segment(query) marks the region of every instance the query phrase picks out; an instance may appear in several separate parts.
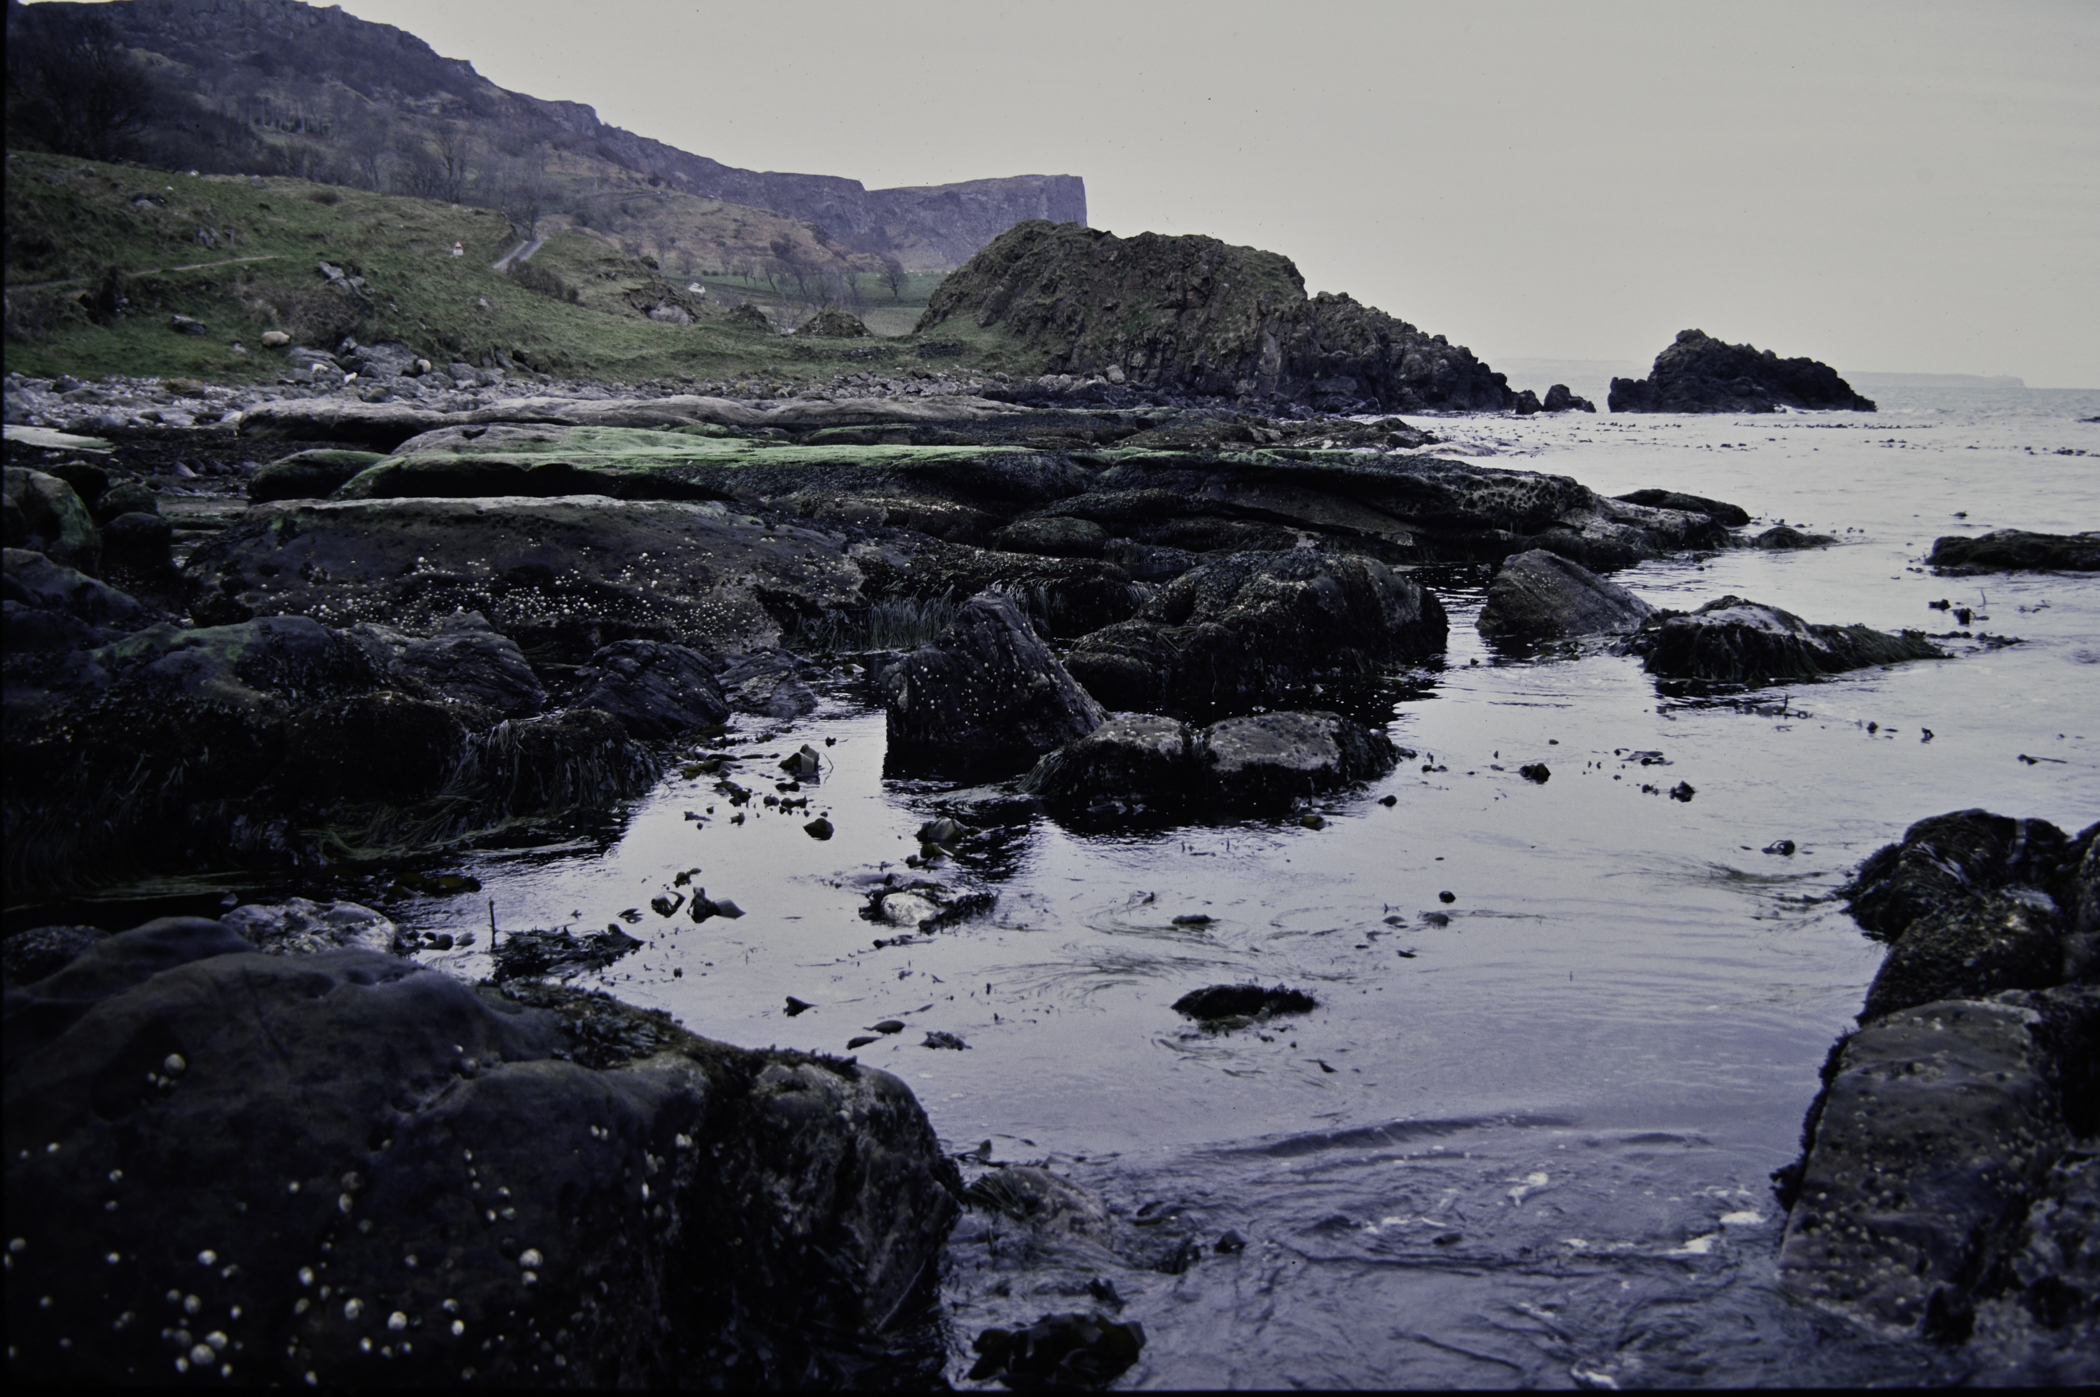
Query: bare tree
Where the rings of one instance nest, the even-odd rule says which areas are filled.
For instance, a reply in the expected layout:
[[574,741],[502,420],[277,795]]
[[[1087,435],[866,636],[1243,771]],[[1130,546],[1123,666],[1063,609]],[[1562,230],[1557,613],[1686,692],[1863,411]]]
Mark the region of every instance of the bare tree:
[[901,300],[901,291],[907,283],[909,275],[898,258],[893,255],[885,255],[882,259],[881,279],[892,292],[893,303]]
[[38,135],[60,152],[108,162],[125,153],[153,115],[157,94],[153,81],[120,43],[108,18],[99,14],[76,15],[44,6],[20,11],[10,5],[7,63],[10,86],[28,98],[23,115]]

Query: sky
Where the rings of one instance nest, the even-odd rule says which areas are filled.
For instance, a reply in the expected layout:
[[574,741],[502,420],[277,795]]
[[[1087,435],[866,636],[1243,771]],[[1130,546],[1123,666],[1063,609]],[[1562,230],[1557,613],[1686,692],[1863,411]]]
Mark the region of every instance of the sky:
[[875,188],[1037,172],[1082,175],[1092,224],[1116,232],[1201,233],[1290,255],[1313,290],[1345,291],[1486,357],[1648,361],[1684,327],[1857,371],[2014,374],[2035,386],[2100,388],[2100,3],[1966,3],[1455,3],[1394,0],[1104,0],[692,3],[688,0],[344,0],[353,15],[402,27],[509,89],[593,105],[603,120],[735,166],[852,176]]

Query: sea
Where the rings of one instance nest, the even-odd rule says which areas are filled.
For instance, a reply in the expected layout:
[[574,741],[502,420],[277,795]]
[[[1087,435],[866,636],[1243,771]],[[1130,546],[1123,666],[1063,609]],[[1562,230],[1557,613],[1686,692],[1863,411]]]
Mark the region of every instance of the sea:
[[[1572,477],[1607,495],[1657,486],[1739,503],[1758,520],[1836,536],[1826,549],[1672,556],[1615,575],[1651,603],[1685,610],[1730,593],[1821,621],[1933,632],[1950,657],[1734,694],[1676,695],[1603,644],[1500,652],[1476,632],[1487,568],[1426,572],[1453,621],[1443,661],[1396,678],[1375,714],[1408,757],[1392,775],[1286,820],[1212,821],[1102,834],[1027,815],[993,823],[933,869],[907,868],[923,821],[957,807],[945,784],[884,775],[884,718],[843,675],[815,714],[790,724],[743,719],[729,746],[755,775],[808,743],[824,758],[807,813],[749,805],[738,823],[707,775],[672,775],[601,832],[549,845],[480,849],[457,864],[483,891],[389,906],[409,926],[483,933],[475,949],[425,956],[466,975],[486,974],[486,925],[627,930],[645,945],[586,984],[674,1014],[691,1030],[733,1043],[848,1054],[906,1080],[967,1176],[1033,1165],[1079,1190],[1049,1230],[973,1209],[955,1231],[941,1285],[954,1381],[965,1386],[977,1332],[1090,1310],[1142,1325],[1146,1344],[1121,1387],[1640,1387],[1962,1382],[1975,1360],[1795,1303],[1779,1283],[1772,1171],[1792,1161],[1826,1051],[1852,1023],[1882,955],[1831,897],[1861,860],[1923,816],[1975,806],[2077,830],[2100,819],[2100,575],[1935,576],[1922,562],[1936,537],[2010,528],[2073,533],[2100,524],[2100,392],[1978,387],[1882,389],[1877,413],[1425,418],[1451,455]],[[987,916],[905,940],[860,916],[874,881],[891,874],[996,894]],[[1319,1007],[1228,1032],[1204,1032],[1171,1008],[1189,989],[1245,981],[1303,989]],[[739,919],[658,916],[652,898],[699,889],[744,908]],[[822,841],[803,828],[820,811],[836,829]]]

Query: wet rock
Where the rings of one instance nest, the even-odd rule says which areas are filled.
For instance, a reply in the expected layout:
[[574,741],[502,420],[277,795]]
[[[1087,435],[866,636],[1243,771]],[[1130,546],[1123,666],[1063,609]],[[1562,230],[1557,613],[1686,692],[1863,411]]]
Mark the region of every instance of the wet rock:
[[264,955],[311,954],[333,950],[359,949],[387,953],[399,951],[401,938],[398,927],[381,913],[355,903],[339,901],[322,905],[299,897],[280,904],[245,904],[229,911],[218,920]]
[[1518,393],[1513,404],[1513,409],[1518,416],[1526,416],[1535,415],[1541,411],[1542,405],[1534,390],[1525,389]]
[[1116,716],[1092,733],[1043,758],[1019,784],[1062,814],[1106,818],[1149,813],[1161,814],[1270,808],[1381,776],[1397,763],[1397,752],[1388,739],[1341,715],[1313,711],[1264,714],[1224,720],[1200,730],[1160,715],[1140,714]]
[[829,819],[821,816],[806,823],[803,828],[810,837],[820,841],[829,840],[835,832],[835,827]]
[[225,621],[293,612],[340,626],[366,620],[411,631],[426,629],[458,611],[475,611],[519,644],[533,664],[582,664],[599,648],[621,639],[654,639],[727,654],[778,644],[782,615],[816,615],[861,604],[859,569],[842,555],[835,540],[792,527],[771,529],[713,505],[580,499],[392,499],[321,503],[280,502],[252,507],[238,522],[197,546],[185,573],[199,620]]
[[1265,987],[1256,984],[1210,986],[1187,993],[1174,1003],[1173,1010],[1210,1028],[1231,1028],[1283,1014],[1306,1013],[1317,1007],[1317,1001],[1306,992],[1281,986]]
[[1101,557],[1108,541],[1107,531],[1099,524],[1087,519],[1060,517],[1041,517],[1017,521],[998,530],[990,538],[997,547],[1013,551],[1058,556]]
[[386,672],[425,685],[446,700],[476,705],[504,718],[528,717],[543,711],[548,695],[515,641],[495,631],[478,612],[466,611],[437,620],[429,636],[411,637],[391,628],[365,621],[347,631]]
[[264,957],[219,923],[192,920],[111,936],[56,976],[6,996],[6,1131],[11,1290],[45,1298],[36,1334],[11,1326],[17,1380],[81,1385],[148,1380],[214,1331],[237,1380],[304,1384],[500,1384],[899,1384],[928,1360],[883,1331],[932,1277],[961,1184],[908,1089],[888,1074],[794,1053],[755,1053],[694,1037],[663,1016],[557,987],[475,988],[412,963],[358,950]]
[[1526,780],[1542,785],[1548,782],[1551,776],[1550,768],[1544,763],[1530,763],[1520,767],[1520,775]]
[[1597,410],[1590,400],[1573,394],[1565,385],[1555,384],[1550,386],[1543,400],[1541,410],[1552,413],[1574,410],[1594,414]]
[[1742,507],[1713,499],[1668,490],[1649,488],[1614,497],[1620,500],[1645,506],[1706,515],[1716,523],[1730,528],[1746,526],[1751,522],[1751,515]]
[[1477,626],[1482,634],[1491,638],[1554,638],[1633,631],[1656,609],[1623,587],[1602,578],[1578,564],[1544,550],[1532,550],[1507,559],[1493,577]]
[[584,705],[609,712],[639,739],[673,738],[694,728],[718,725],[729,717],[729,709],[707,658],[689,647],[648,640],[621,640],[596,652],[577,678]]
[[891,756],[931,768],[961,770],[1019,766],[1098,727],[1107,715],[1054,657],[1010,597],[987,592],[972,598],[940,639],[907,655],[884,681]]
[[2056,905],[2046,894],[2030,889],[2013,889],[1965,897],[1913,921],[1893,942],[1870,988],[1860,1017],[1864,1022],[1935,1000],[1984,998],[2003,990],[2049,988],[2066,980],[2062,919]]
[[172,584],[175,578],[172,522],[155,512],[134,511],[115,515],[102,526],[103,570],[113,580],[119,580],[131,585]]
[[329,448],[302,450],[264,465],[250,481],[247,494],[251,503],[298,499],[326,499],[362,471],[388,458],[383,453]]
[[944,1031],[929,1031],[920,1046],[935,1049],[964,1050],[970,1046],[957,1035]]
[[[1780,1259],[1786,1285],[1806,1299],[1876,1322],[1956,1343],[1971,1336],[1978,1302],[2007,1296],[2045,1311],[2068,1285],[2087,1284],[2077,1267],[2034,1256],[2032,1242],[2075,1196],[2059,1168],[2077,1135],[2092,1131],[2095,1048],[2100,1046],[2100,990],[2078,986],[1927,1003],[1881,1017],[1834,1048],[1823,1094],[1812,1108]],[[2090,1312],[2039,1338],[2070,1353],[2091,1344],[2096,1328]],[[2027,1275],[2006,1263],[2024,1253]]]
[[1713,683],[1752,684],[1809,679],[1868,666],[1947,656],[1915,630],[1893,635],[1859,625],[1841,626],[1810,623],[1787,611],[1725,595],[1688,614],[1666,610],[1649,619],[1626,645],[1626,652],[1642,655],[1647,671],[1661,678]]
[[1810,533],[1784,525],[1777,525],[1755,536],[1750,542],[1751,547],[1771,551],[1781,551],[1820,548],[1836,544],[1839,540],[1835,536]]
[[128,513],[159,514],[158,496],[151,487],[139,480],[125,480],[114,483],[96,499],[90,501],[84,496],[98,522],[105,525],[115,517]]
[[922,932],[936,931],[988,914],[996,904],[996,894],[988,891],[963,891],[925,880],[914,880],[872,889],[859,913],[862,919],[884,925]]
[[816,711],[818,696],[800,676],[804,665],[794,656],[782,651],[762,651],[735,658],[716,678],[727,702],[735,711],[787,721]]
[[1140,1323],[1112,1321],[1096,1314],[1063,1313],[1047,1315],[1019,1331],[996,1327],[983,1330],[972,1343],[979,1357],[968,1374],[972,1381],[994,1380],[1016,1390],[1101,1389],[1135,1364],[1146,1340]]
[[1673,343],[1657,356],[1648,379],[1613,378],[1608,403],[1611,412],[1764,413],[1782,409],[1876,411],[1874,402],[1858,395],[1831,367],[1807,358],[1779,359],[1771,350],[1759,351],[1747,344],[1731,345],[1693,329],[1680,332]]
[[37,551],[54,562],[90,574],[100,571],[101,539],[86,505],[64,480],[28,468],[13,466],[4,468],[4,484],[0,484],[0,522],[4,522],[4,547]]
[[1943,573],[1966,574],[2007,571],[2100,571],[2100,532],[2057,535],[2005,529],[1976,537],[1943,537],[1936,539],[1926,564]]
[[62,651],[92,647],[153,624],[154,613],[130,595],[33,550],[8,548],[0,558],[0,606],[4,606],[5,648],[11,657],[27,651]]
[[7,985],[26,984],[40,980],[62,969],[108,934],[99,928],[87,926],[47,926],[27,929],[9,935],[0,945],[0,964]]
[[577,937],[567,927],[556,930],[527,929],[503,932],[493,940],[491,948],[495,980],[551,978],[565,979],[604,969],[642,946],[642,942],[610,925],[606,931]]
[[2092,875],[2082,869],[2100,825],[2083,832],[2074,840],[2048,821],[2007,818],[1979,808],[1928,817],[1909,826],[1900,842],[1884,846],[1866,859],[1852,879],[1837,891],[1855,920],[1871,938],[1891,942],[1902,936],[1914,921],[1965,906],[1973,896],[2024,886],[2050,893],[2060,907],[2080,908]]
[[1115,710],[1208,716],[1274,701],[1324,675],[1364,675],[1391,663],[1441,651],[1449,631],[1445,612],[1435,595],[1373,558],[1297,551],[1238,555],[1198,567],[1162,587],[1136,619],[1084,635],[1066,656],[1067,669],[1104,705]]

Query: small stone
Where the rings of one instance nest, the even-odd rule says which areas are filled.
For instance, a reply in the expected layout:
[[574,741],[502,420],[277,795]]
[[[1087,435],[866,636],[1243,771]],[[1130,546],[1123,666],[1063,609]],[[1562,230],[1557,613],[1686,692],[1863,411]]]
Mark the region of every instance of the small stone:
[[901,1033],[905,1026],[900,1020],[892,1019],[881,1020],[875,1025],[868,1026],[875,1032],[887,1035]]
[[818,840],[829,840],[835,832],[835,826],[826,818],[821,816],[804,824],[804,831],[811,837]]
[[849,1051],[854,1050],[880,1040],[876,1035],[856,1035],[848,1040],[846,1046]]
[[1456,894],[1448,890],[1439,891],[1438,897],[1440,901],[1446,904],[1451,904],[1456,902]]
[[786,1012],[789,1017],[794,1017],[815,1007],[816,1006],[791,995],[786,997]]

